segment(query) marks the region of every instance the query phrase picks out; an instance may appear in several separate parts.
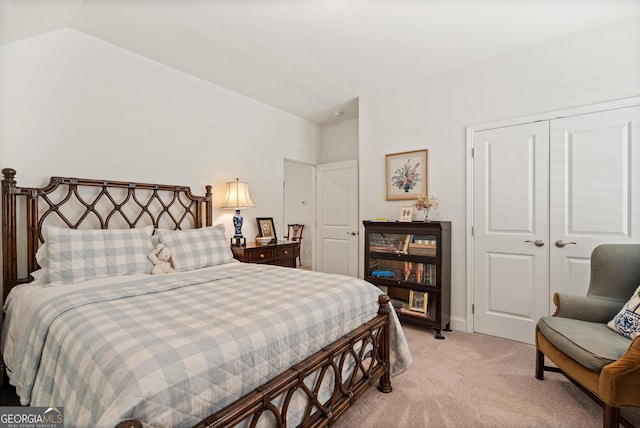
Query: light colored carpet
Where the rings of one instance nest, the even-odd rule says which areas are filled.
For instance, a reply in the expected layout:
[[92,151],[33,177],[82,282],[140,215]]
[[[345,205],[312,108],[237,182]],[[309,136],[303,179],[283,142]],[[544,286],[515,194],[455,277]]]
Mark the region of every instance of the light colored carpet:
[[[542,427],[582,428],[602,426],[602,409],[559,373],[545,372],[545,379],[541,381],[535,378],[535,346],[475,333],[445,332],[446,340],[434,340],[433,330],[410,326],[403,326],[413,355],[413,364],[406,372],[392,379],[393,392],[385,395],[374,388],[366,392],[334,426],[338,428],[373,427]],[[622,412],[636,427],[640,427],[640,408],[623,408]]]

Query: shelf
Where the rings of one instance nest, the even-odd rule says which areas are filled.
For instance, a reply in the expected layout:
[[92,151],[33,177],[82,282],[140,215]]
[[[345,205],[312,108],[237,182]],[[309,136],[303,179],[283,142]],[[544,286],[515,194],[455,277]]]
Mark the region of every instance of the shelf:
[[365,280],[371,283],[377,284],[385,286],[399,287],[403,287],[409,289],[416,289],[422,291],[437,292],[441,289],[435,284],[419,283],[410,282],[391,278],[382,278],[370,276],[366,276]]
[[442,330],[448,331],[450,323],[451,243],[451,222],[442,222],[382,223],[365,221],[365,280],[381,288],[390,298],[401,321],[410,321],[425,326],[433,327],[436,331],[436,338],[445,338],[441,334]]

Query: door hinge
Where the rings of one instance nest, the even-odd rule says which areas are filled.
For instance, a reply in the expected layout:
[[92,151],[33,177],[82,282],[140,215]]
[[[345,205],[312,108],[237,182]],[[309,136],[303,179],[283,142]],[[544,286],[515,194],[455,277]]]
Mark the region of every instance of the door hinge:
[[474,158],[475,152],[475,148],[471,148],[471,157]]
[[472,309],[471,307],[472,311],[472,314],[476,313],[475,312],[475,304],[472,304]]

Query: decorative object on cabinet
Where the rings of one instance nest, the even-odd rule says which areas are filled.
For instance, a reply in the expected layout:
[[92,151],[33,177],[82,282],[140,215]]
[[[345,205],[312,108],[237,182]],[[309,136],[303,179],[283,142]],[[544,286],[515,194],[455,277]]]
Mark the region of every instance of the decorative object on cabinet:
[[401,210],[401,211],[399,219],[400,222],[410,222],[412,221],[413,213],[413,207],[411,206],[403,206]]
[[410,200],[415,199],[419,194],[428,194],[428,170],[427,166],[428,158],[428,152],[426,149],[415,151],[405,152],[390,154],[386,155],[386,200]]
[[254,208],[254,204],[251,200],[248,187],[248,183],[239,181],[237,177],[235,182],[228,182],[227,185],[225,201],[221,208],[226,209],[235,209],[235,214],[233,218],[233,222],[235,230],[235,234],[231,240],[232,245],[246,245],[246,238],[243,237],[242,232],[243,218],[240,212],[241,209],[250,208]]
[[[301,243],[302,239],[302,235],[304,228],[304,224],[287,224],[287,234],[285,237],[286,240],[291,241],[296,241]],[[301,267],[302,264],[300,258],[300,250],[298,253],[298,261]]]
[[256,238],[256,242],[257,242],[261,245],[266,245],[270,243],[271,242],[271,238],[269,237],[263,237],[257,236]]
[[401,321],[407,321],[434,328],[436,339],[443,339],[442,330],[450,332],[451,270],[451,221],[416,222],[386,222],[364,221],[365,233],[365,279],[378,287],[385,287]]
[[434,209],[438,206],[438,202],[436,196],[419,195],[415,202],[414,200],[413,206],[420,212],[424,211],[424,222],[430,222],[429,214],[430,210]]
[[258,217],[260,218],[256,218],[257,223],[260,237],[267,237],[271,238],[272,243],[277,241],[277,237],[274,224],[273,218]]
[[299,254],[300,248],[299,242],[278,242],[272,241],[268,244],[252,243],[248,243],[244,246],[232,246],[233,257],[240,261],[250,263],[257,263],[281,266],[295,268],[297,267],[297,258]]

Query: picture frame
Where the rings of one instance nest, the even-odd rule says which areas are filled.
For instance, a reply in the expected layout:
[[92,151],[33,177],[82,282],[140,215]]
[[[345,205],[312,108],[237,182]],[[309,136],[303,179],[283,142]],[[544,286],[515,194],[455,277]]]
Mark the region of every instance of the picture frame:
[[385,157],[386,169],[385,181],[386,179],[386,200],[410,200],[415,199],[420,195],[428,195],[428,149],[420,150],[388,154]]
[[269,237],[273,241],[277,241],[277,237],[274,223],[273,218],[269,217],[261,217],[256,219],[259,233],[258,233],[260,237]]
[[425,315],[427,314],[428,298],[428,292],[421,292],[410,290],[409,301],[409,310],[415,312],[419,312]]
[[412,206],[403,206],[400,213],[399,222],[411,222],[412,220],[414,207]]

